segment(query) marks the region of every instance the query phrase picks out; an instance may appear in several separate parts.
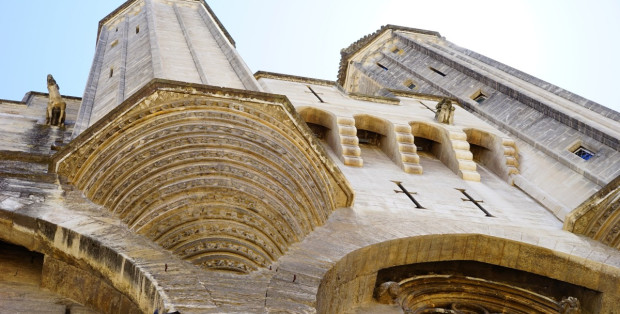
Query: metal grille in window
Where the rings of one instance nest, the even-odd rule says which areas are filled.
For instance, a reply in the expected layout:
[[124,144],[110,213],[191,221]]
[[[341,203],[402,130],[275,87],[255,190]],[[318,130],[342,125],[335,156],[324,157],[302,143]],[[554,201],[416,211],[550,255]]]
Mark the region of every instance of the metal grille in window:
[[574,155],[575,154],[585,160],[587,160],[591,159],[594,155],[594,153],[593,152],[588,150],[583,147],[579,147],[578,149],[574,151]]

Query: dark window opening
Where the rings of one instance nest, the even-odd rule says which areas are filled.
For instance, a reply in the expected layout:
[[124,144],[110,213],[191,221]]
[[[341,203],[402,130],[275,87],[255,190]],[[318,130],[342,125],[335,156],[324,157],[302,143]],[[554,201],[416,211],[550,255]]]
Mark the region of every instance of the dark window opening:
[[575,149],[574,154],[587,161],[588,160],[592,158],[595,154],[591,151],[581,146],[576,150]]
[[392,50],[392,53],[397,54],[401,54],[402,52],[402,50],[400,48],[396,47],[395,46]]
[[113,75],[113,71],[114,73],[113,68],[110,68],[109,77],[111,78]]
[[438,74],[442,76],[443,77],[447,76],[446,75],[446,74],[432,67],[429,67],[429,69]]
[[489,98],[488,97],[488,96],[480,91],[479,91],[471,98],[475,101],[479,104],[480,104]]
[[410,89],[415,89],[416,87],[417,86],[413,83],[410,83],[407,87]]
[[432,158],[436,158],[438,159],[441,152],[441,144],[432,140],[418,136],[414,136],[414,143],[416,146],[418,155]]
[[329,130],[328,128],[322,125],[317,124],[308,122],[306,122],[306,123],[312,132],[315,136],[316,137],[321,140],[325,139],[327,134]]
[[481,94],[474,98],[475,101],[480,104],[481,103],[487,99],[487,96],[483,94]]
[[365,144],[369,145],[380,146],[382,135],[371,131],[359,129],[357,131],[357,135],[359,142],[359,144]]
[[138,27],[137,25],[135,30],[136,34],[138,34],[140,31],[139,25]]
[[383,70],[387,71],[388,69],[387,67],[377,62],[376,65],[383,69]]
[[473,161],[481,164],[485,165],[493,158],[492,153],[490,150],[484,147],[475,144],[469,143],[470,147],[470,152],[472,153]]

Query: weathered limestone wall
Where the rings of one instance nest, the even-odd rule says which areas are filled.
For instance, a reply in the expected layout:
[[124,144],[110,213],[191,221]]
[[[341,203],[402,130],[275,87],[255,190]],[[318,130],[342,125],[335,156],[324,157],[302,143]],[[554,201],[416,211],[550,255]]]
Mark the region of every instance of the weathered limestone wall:
[[[42,155],[49,155],[53,154],[52,145],[61,145],[65,137],[71,134],[72,128],[76,118],[81,99],[76,97],[62,96],[67,105],[66,110],[66,126],[62,128],[45,125],[47,103],[49,99],[48,95],[44,93],[34,92],[28,92],[22,101],[16,101],[0,100],[0,132],[3,136],[3,140],[0,143],[0,151],[8,151]],[[2,162],[8,159],[3,157]]]
[[[189,293],[191,299],[197,298],[202,301],[195,308],[199,312],[206,307],[213,307],[202,286],[187,278],[197,278],[190,273],[197,272],[150,242],[132,233],[116,218],[102,211],[69,186],[42,182],[34,178],[15,178],[0,176],[0,239],[46,255],[42,273],[43,285],[56,293],[92,307],[104,313],[114,313],[113,309],[129,309],[134,312],[152,313],[156,309],[161,311],[183,305]],[[183,291],[163,290],[164,286],[170,288],[183,287]],[[165,270],[165,265],[171,269]]]
[[68,310],[72,313],[81,314],[87,314],[96,313],[73,300],[63,297],[59,294],[42,287],[42,273],[44,256],[38,253],[29,251],[22,247],[8,244],[0,241],[0,303],[2,306],[2,311],[8,313],[39,313],[62,314]]
[[[398,93],[398,105],[383,103],[371,97],[362,98],[345,94],[336,87],[292,77],[260,74],[259,82],[269,91],[286,95],[296,107],[307,113],[312,107],[326,115],[341,118],[363,115],[374,119],[366,119],[358,127],[385,133],[381,123],[369,128],[370,121],[388,121],[394,124],[410,124],[412,137],[423,136],[442,145],[448,140],[453,148],[439,147],[435,153],[417,150],[423,174],[408,174],[379,147],[359,144],[363,167],[349,167],[339,157],[340,151],[331,149],[325,141],[328,152],[339,165],[355,189],[356,199],[352,208],[338,210],[323,227],[318,228],[274,266],[278,271],[270,281],[266,303],[269,311],[311,311],[315,306],[319,313],[347,312],[356,306],[366,306],[373,302],[372,295],[378,270],[396,265],[447,260],[473,260],[530,272],[602,292],[601,310],[613,313],[618,300],[617,284],[620,277],[618,253],[611,248],[562,230],[562,224],[549,210],[512,185],[510,178],[517,178],[520,162],[517,157],[519,143],[461,108],[456,109],[454,126],[436,124],[432,110],[439,99]],[[457,156],[468,157],[480,178],[480,182],[463,180],[451,167],[450,161],[442,160],[442,154],[451,154],[454,162],[459,163]],[[405,195],[393,192],[397,187],[391,180],[400,181],[426,209],[417,209]],[[463,201],[464,196],[456,188],[464,189],[495,217],[487,217],[472,203]],[[471,144],[488,152],[470,151]],[[308,85],[321,97],[322,102],[308,90]],[[322,119],[312,119],[312,123],[320,123]]]
[[[430,93],[456,97],[466,109],[511,135],[519,148],[521,175],[514,180],[516,184],[563,219],[565,215],[595,192],[620,174],[620,155],[618,143],[619,114],[520,72],[452,44],[439,36],[410,30],[386,27],[368,39],[352,46],[361,47],[358,53],[346,59],[346,76],[341,69],[341,82],[348,91],[366,90],[369,83],[359,83],[370,78],[382,87],[407,90],[403,82],[414,81],[422,92],[427,88],[438,91]],[[581,145],[595,152],[595,156],[587,162],[571,152]],[[472,99],[480,92],[489,98],[479,104]]]

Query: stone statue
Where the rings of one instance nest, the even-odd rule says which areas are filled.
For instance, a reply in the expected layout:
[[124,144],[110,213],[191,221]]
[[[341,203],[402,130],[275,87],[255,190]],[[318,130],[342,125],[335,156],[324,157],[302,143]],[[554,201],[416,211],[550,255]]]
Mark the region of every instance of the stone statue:
[[48,74],[47,79],[47,86],[49,93],[49,99],[47,108],[46,119],[46,124],[54,126],[64,126],[65,119],[66,113],[65,114],[66,105],[61,96],[59,92],[59,88],[55,80],[51,74]]
[[580,304],[579,300],[577,298],[573,297],[564,297],[559,303],[559,305],[560,309],[558,313],[563,314],[579,314],[581,313]]
[[438,122],[448,124],[453,124],[455,107],[453,106],[451,101],[445,98],[438,102],[436,106],[435,118]]
[[397,282],[389,281],[383,283],[378,287],[377,287],[375,292],[376,298],[379,303],[386,304],[395,304],[398,302],[397,300],[400,293],[400,286]]

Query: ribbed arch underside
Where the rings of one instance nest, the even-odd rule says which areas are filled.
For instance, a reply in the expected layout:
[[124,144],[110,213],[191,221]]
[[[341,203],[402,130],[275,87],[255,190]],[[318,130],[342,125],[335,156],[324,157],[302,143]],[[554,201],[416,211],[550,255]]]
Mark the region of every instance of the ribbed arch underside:
[[134,231],[147,237],[181,257],[205,268],[245,272],[269,265],[285,252],[289,245],[300,240],[317,226],[322,225],[335,208],[347,205],[342,196],[351,196],[341,179],[325,166],[324,156],[311,145],[311,140],[300,129],[284,106],[254,102],[250,103],[202,96],[169,100],[157,105],[153,102],[143,102],[114,120],[84,145],[59,162],[58,172],[66,176],[93,201],[115,213]]

